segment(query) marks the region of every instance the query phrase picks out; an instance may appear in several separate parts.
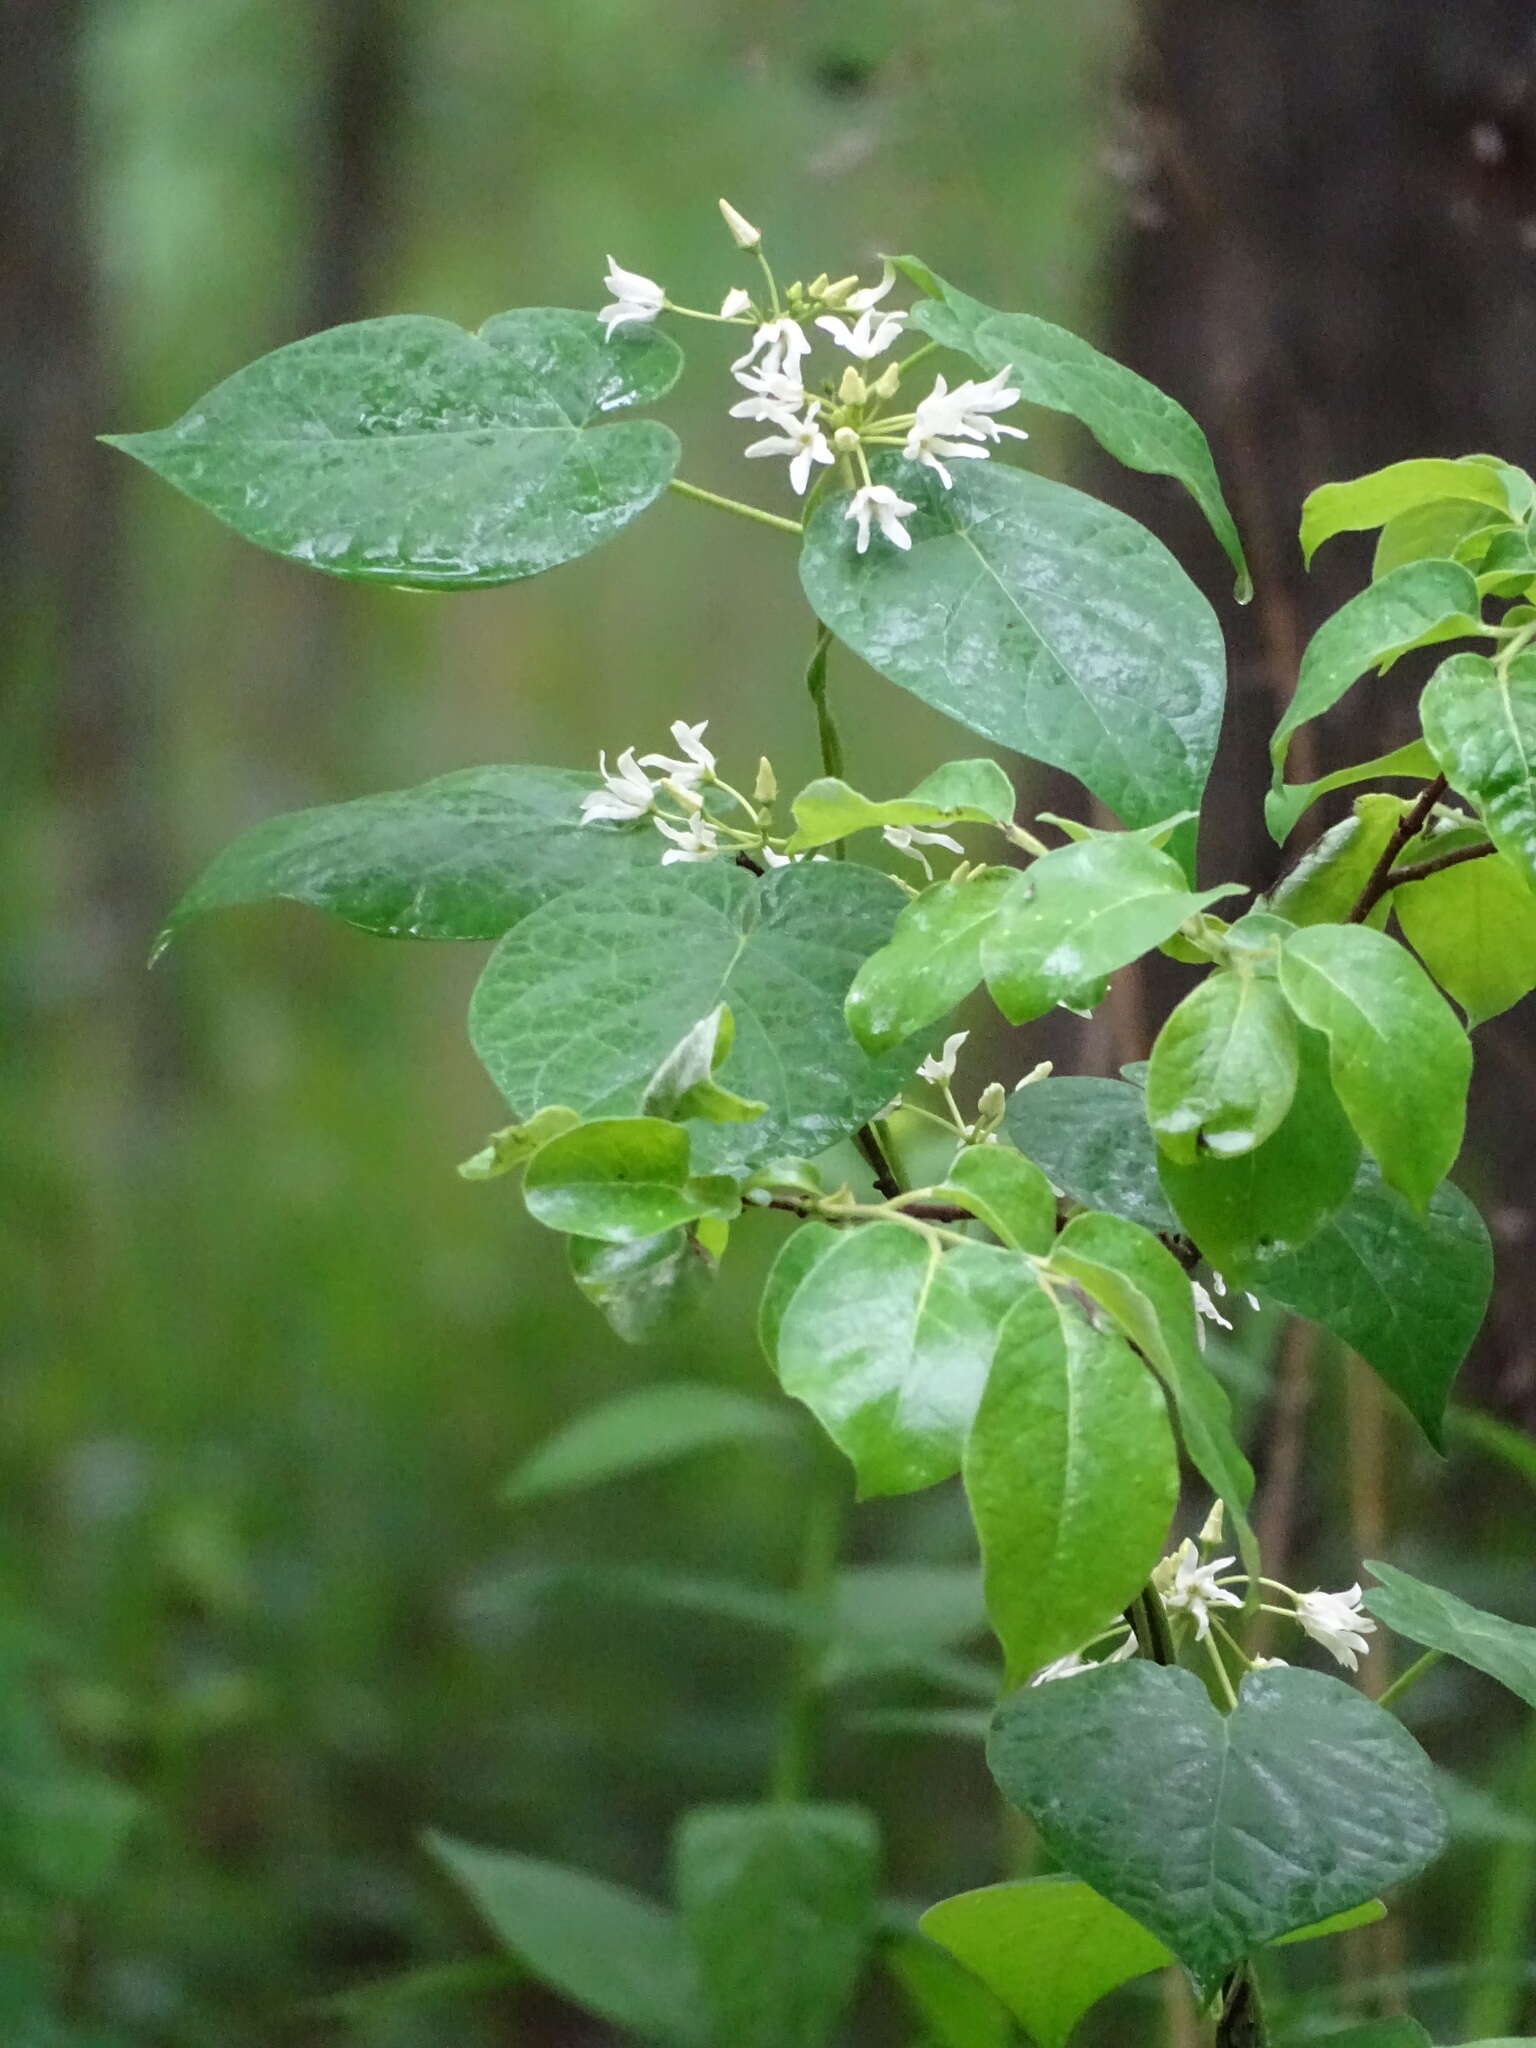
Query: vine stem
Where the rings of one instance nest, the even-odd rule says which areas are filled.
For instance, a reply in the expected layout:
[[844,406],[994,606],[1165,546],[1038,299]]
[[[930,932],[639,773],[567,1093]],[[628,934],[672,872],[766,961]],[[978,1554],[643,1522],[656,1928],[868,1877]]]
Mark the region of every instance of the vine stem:
[[1494,854],[1497,850],[1492,841],[1453,850],[1445,854],[1392,869],[1387,877],[1387,887],[1391,888],[1417,881],[1464,863]]
[[815,712],[823,773],[827,776],[842,779],[844,772],[844,757],[840,734],[828,699],[828,659],[834,635],[829,627],[820,624],[806,674],[806,685]]
[[668,487],[683,496],[765,526],[799,536],[804,531],[801,523],[734,499],[719,495],[673,476]]
[[1347,923],[1364,923],[1377,903],[1392,885],[1391,878],[1394,864],[1405,846],[1422,830],[1432,811],[1447,790],[1447,779],[1442,773],[1426,785],[1407,812],[1400,818],[1350,914]]
[[1389,1707],[1434,1666],[1442,1660],[1443,1652],[1429,1649],[1391,1682],[1379,1696],[1377,1704],[1383,1707]]
[[819,1667],[824,1644],[822,1626],[829,1618],[841,1537],[842,1505],[831,1481],[822,1471],[808,1507],[802,1542],[798,1593],[807,1610],[807,1630],[796,1647],[785,1699],[769,1794],[776,1804],[803,1802],[812,1789],[820,1707]]

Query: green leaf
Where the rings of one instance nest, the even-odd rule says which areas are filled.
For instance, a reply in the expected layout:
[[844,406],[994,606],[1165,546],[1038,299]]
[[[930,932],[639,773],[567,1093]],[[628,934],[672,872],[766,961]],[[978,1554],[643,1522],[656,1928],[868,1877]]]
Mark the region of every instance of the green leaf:
[[[1362,2026],[1321,2037],[1317,2048],[1431,2048],[1430,2037],[1418,2023],[1409,2018],[1400,2016],[1375,2021]],[[1478,2044],[1478,2048],[1497,2048],[1497,2043]]]
[[1062,1192],[1086,1208],[1109,1211],[1157,1232],[1176,1232],[1180,1226],[1160,1183],[1156,1143],[1148,1125],[1142,1089],[1126,1081],[1091,1077],[1051,1077],[1030,1084],[1010,1097],[1005,1120],[1005,1130],[1024,1154],[1035,1161]]
[[1159,945],[1191,917],[1216,900],[1246,892],[1237,884],[1191,893],[1176,860],[1149,845],[1141,833],[1121,833],[1070,844],[1035,860],[1002,897],[981,936],[982,965],[991,993],[1011,1023],[1027,1022],[1059,1003],[1088,1008],[1102,997],[1107,976]]
[[886,1950],[885,1963],[924,2025],[927,2048],[1009,2048],[1015,2037],[1007,2011],[969,1970],[961,1968],[944,1949],[919,1936],[896,1941]]
[[779,1316],[776,1366],[785,1391],[805,1403],[855,1466],[861,1498],[905,1492],[936,1483],[956,1472],[990,1365],[1007,1297],[1031,1286],[1029,1265],[1015,1255],[975,1245],[949,1251],[905,1224],[876,1223],[845,1233],[812,1264]]
[[1330,709],[1367,670],[1393,659],[1429,637],[1453,637],[1476,630],[1479,598],[1474,576],[1465,567],[1445,560],[1407,563],[1353,597],[1318,629],[1302,656],[1294,696],[1271,739],[1270,752],[1278,785],[1291,736],[1300,726]]
[[531,1160],[523,1188],[529,1213],[552,1229],[624,1247],[648,1239],[719,1208],[720,1190],[691,1176],[688,1133],[681,1127],[652,1118],[608,1118],[585,1123],[542,1146]]
[[1301,1021],[1328,1038],[1330,1073],[1340,1104],[1389,1183],[1421,1210],[1461,1150],[1472,1054],[1466,1034],[1429,978],[1405,948],[1380,933],[1359,925],[1322,925],[1303,930],[1286,939],[1280,958],[1280,985]]
[[1056,1242],[1050,1265],[1082,1288],[1115,1322],[1159,1374],[1175,1406],[1186,1450],[1197,1471],[1227,1507],[1229,1520],[1243,1553],[1245,1568],[1256,1575],[1260,1565],[1247,1511],[1253,1492],[1254,1474],[1233,1435],[1229,1396],[1205,1363],[1198,1341],[1190,1280],[1172,1254],[1148,1231],[1121,1216],[1089,1212],[1071,1219]]
[[[1496,853],[1448,869],[1393,891],[1393,907],[1406,937],[1437,982],[1466,1012],[1469,1028],[1504,1012],[1536,987],[1536,895],[1506,858]],[[1484,835],[1474,828],[1438,832],[1416,843],[1415,855],[1447,853],[1479,843]]]
[[1480,1609],[1450,1593],[1415,1578],[1392,1566],[1367,1558],[1366,1569],[1381,1583],[1366,1590],[1363,1602],[1370,1613],[1392,1630],[1425,1648],[1445,1653],[1495,1679],[1529,1706],[1536,1708],[1536,1627],[1515,1623]]
[[166,431],[108,438],[248,539],[291,560],[332,574],[423,589],[479,588],[527,577],[583,555],[617,533],[666,490],[680,447],[672,430],[654,421],[612,421],[613,413],[663,396],[683,365],[677,346],[656,332],[605,339],[594,315],[554,309],[524,309],[496,316],[474,335],[446,321],[419,315],[392,316],[334,328],[278,350],[229,377]]
[[1290,1110],[1269,1138],[1249,1152],[1225,1158],[1208,1152],[1185,1164],[1159,1152],[1157,1168],[1164,1190],[1183,1227],[1213,1266],[1241,1284],[1249,1284],[1252,1272],[1307,1241],[1329,1215],[1348,1199],[1360,1161],[1360,1146],[1330,1083],[1325,1042],[1310,1030],[1300,1035],[1297,1087]]
[[796,864],[760,879],[725,862],[634,875],[562,896],[524,920],[493,953],[470,1005],[470,1032],[476,1049],[513,1110],[525,1116],[549,1101],[569,1104],[591,1118],[635,1114],[659,1064],[698,1021],[722,1001],[733,1011],[737,1036],[716,1077],[731,1093],[769,1105],[751,1123],[690,1122],[694,1162],[708,1171],[736,1170],[786,1154],[818,1155],[880,1111],[908,1078],[917,1052],[901,1046],[873,1060],[852,1040],[843,1018],[843,1002],[857,966],[887,941],[904,897],[890,879],[853,863]]
[[[1409,805],[1406,799],[1374,791],[1355,800],[1351,815],[1330,828],[1286,874],[1269,899],[1272,911],[1297,926],[1347,921]],[[1367,921],[1375,927],[1384,924],[1392,906],[1385,895],[1374,907]]]
[[981,978],[982,936],[1019,879],[1016,870],[988,866],[957,881],[935,883],[910,902],[898,918],[889,944],[866,960],[855,975],[846,1004],[847,1024],[862,1045],[879,1054],[930,1027],[967,996]]
[[1190,1163],[1204,1150],[1225,1158],[1253,1150],[1280,1126],[1295,1097],[1299,1059],[1297,1028],[1293,1014],[1272,977],[1229,968],[1209,975],[1173,1011],[1154,1042],[1147,1080],[1147,1116],[1161,1148],[1172,1158]]
[[456,772],[409,789],[274,817],[244,833],[220,853],[178,903],[155,943],[156,959],[192,918],[205,912],[282,898],[311,905],[379,936],[433,939],[495,939],[553,895],[657,864],[664,845],[652,828],[580,823],[580,799],[599,785],[596,776],[559,769],[497,766]]
[[1056,1230],[1056,1197],[1041,1168],[1009,1147],[988,1144],[961,1149],[947,1173],[937,1197],[964,1205],[1006,1245],[1039,1256],[1050,1251]]
[[1436,1190],[1422,1215],[1385,1185],[1367,1161],[1349,1198],[1306,1242],[1288,1255],[1274,1256],[1235,1275],[1284,1306],[1325,1326],[1368,1361],[1419,1422],[1432,1444],[1439,1446],[1449,1388],[1482,1322],[1492,1289],[1493,1259],[1487,1232],[1474,1205],[1449,1181]]
[[1276,784],[1265,798],[1265,822],[1275,842],[1283,844],[1305,811],[1321,797],[1337,789],[1354,786],[1363,781],[1399,778],[1425,780],[1434,776],[1438,767],[1423,740],[1418,738],[1404,746],[1368,762],[1352,765],[1307,784]]
[[665,1334],[697,1308],[716,1277],[717,1263],[693,1233],[677,1227],[627,1243],[615,1243],[577,1236],[568,1238],[567,1257],[575,1284],[625,1342],[644,1345]]
[[1104,1996],[1132,1978],[1166,1966],[1173,1958],[1161,1941],[1083,1883],[1068,1877],[1048,1876],[960,1893],[929,1908],[920,1923],[924,1932],[950,1952],[990,1988],[1042,2048],[1064,2048],[1079,2018]]
[[921,781],[908,797],[872,802],[838,778],[824,777],[812,782],[792,801],[797,830],[787,845],[791,854],[811,850],[864,829],[889,826],[940,827],[961,822],[1004,823],[1012,820],[1016,801],[1013,784],[1003,769],[989,758],[948,763]]
[[758,1313],[758,1337],[768,1364],[776,1365],[783,1314],[793,1296],[814,1265],[845,1240],[846,1233],[824,1222],[811,1220],[800,1225],[785,1238],[766,1279]]
[[728,1007],[720,1004],[686,1033],[656,1069],[641,1099],[642,1114],[681,1122],[695,1118],[710,1122],[750,1122],[765,1113],[766,1103],[744,1099],[719,1085],[713,1078],[714,1070],[728,1054],[734,1042],[734,1019]]
[[1080,337],[1031,315],[999,312],[949,286],[913,256],[895,259],[899,268],[937,303],[918,303],[911,324],[941,344],[968,354],[986,371],[1005,370],[1025,400],[1078,418],[1110,454],[1131,469],[1170,477],[1189,489],[1236,571],[1238,601],[1247,602],[1252,584],[1237,530],[1224,500],[1206,435],[1183,407],[1138,374],[1100,353]]
[[677,1893],[684,1926],[696,1954],[716,2039],[735,2048],[826,2048],[837,2037],[874,1932],[879,1838],[874,1817],[857,1807],[782,1804],[767,1806],[704,1808],[688,1814],[678,1828],[675,1846]]
[[1510,508],[1506,489],[1497,474],[1471,457],[1458,460],[1422,459],[1400,462],[1350,481],[1326,484],[1311,492],[1302,507],[1301,544],[1307,562],[1323,542],[1341,532],[1376,529],[1406,513],[1446,498],[1486,505],[1508,517]]
[[576,2004],[647,2041],[687,2048],[704,2048],[709,2034],[695,1965],[676,1917],[657,1904],[587,1874],[520,1855],[483,1849],[438,1833],[425,1838],[434,1857],[470,1898],[500,1943],[540,1980]]
[[1165,1942],[1209,1996],[1233,1964],[1280,1936],[1358,1904],[1421,1870],[1442,1848],[1446,1832],[1428,1759],[1394,1717],[1340,1680],[1304,1669],[1270,1669],[1245,1675],[1235,1711],[1220,1715],[1196,1674],[1134,1660],[1018,1694],[998,1709],[988,1751],[989,1766],[1005,1795],[1033,1819],[1050,1851],[1069,1870]]
[[1109,1624],[1144,1586],[1160,1554],[1178,1496],[1177,1462],[1164,1397],[1156,1381],[1119,1336],[1093,1326],[1070,1300],[1042,1287],[1021,1298],[1001,1325],[991,1370],[964,1453],[964,1481],[981,1545],[988,1614],[1004,1650],[1011,1683],[1084,1644]]
[[1498,532],[1517,538],[1508,523],[1509,513],[1465,499],[1431,499],[1393,517],[1381,529],[1373,561],[1372,577],[1378,580],[1408,562],[1432,558],[1466,561],[1469,567],[1480,568],[1488,541]]
[[696,1452],[728,1445],[787,1442],[789,1434],[784,1416],[768,1404],[733,1390],[700,1382],[656,1383],[628,1392],[581,1414],[545,1441],[522,1464],[503,1488],[502,1500],[519,1505],[596,1485],[675,1462]]
[[1536,655],[1516,656],[1505,675],[1480,655],[1461,655],[1442,664],[1423,691],[1420,708],[1426,741],[1450,783],[1473,802],[1496,845],[1532,889],[1536,889]]
[[1219,735],[1225,688],[1225,653],[1214,613],[1169,553],[1135,521],[1063,485],[995,462],[961,465],[948,492],[929,469],[881,456],[872,471],[918,507],[908,524],[910,552],[880,546],[858,555],[845,492],[829,491],[808,521],[801,560],[802,585],[817,616],[882,674],[986,737],[1075,775],[1129,827],[1148,826],[1199,803]]
[[499,1178],[525,1164],[542,1145],[578,1125],[581,1120],[576,1112],[560,1105],[549,1105],[524,1122],[515,1122],[493,1133],[482,1149],[459,1165],[458,1172],[463,1179],[476,1182]]

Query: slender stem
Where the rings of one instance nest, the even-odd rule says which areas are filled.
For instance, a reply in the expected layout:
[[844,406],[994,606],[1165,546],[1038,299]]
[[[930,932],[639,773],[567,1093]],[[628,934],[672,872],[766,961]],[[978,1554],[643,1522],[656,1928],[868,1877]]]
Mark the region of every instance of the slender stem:
[[903,377],[914,366],[938,350],[940,343],[929,341],[899,363],[898,368]]
[[[1525,1838],[1517,1837],[1499,1845],[1492,1856],[1484,1895],[1475,1921],[1474,1959],[1479,1968],[1471,1981],[1463,2019],[1467,2039],[1480,2041],[1508,2035],[1524,2016],[1525,1984],[1522,1966],[1530,1946],[1529,1934],[1536,1897],[1536,1852]],[[1509,1789],[1510,1809],[1517,1813],[1530,1812],[1536,1804],[1536,1724],[1528,1722],[1514,1784]]]
[[670,482],[669,488],[683,496],[775,529],[797,535],[803,534],[803,527],[799,522],[712,492],[675,477]]
[[1392,869],[1387,877],[1387,887],[1393,888],[1414,882],[1469,861],[1489,856],[1498,851],[1491,841],[1476,845],[1457,849],[1445,854]]
[[1135,1634],[1141,1655],[1160,1665],[1171,1666],[1175,1661],[1172,1637],[1161,1598],[1149,1585],[1136,1598],[1125,1612],[1125,1618]]
[[782,309],[780,296],[775,277],[761,246],[760,242],[752,252],[762,272],[768,288],[772,313],[776,318],[780,316]]
[[829,627],[819,624],[815,644],[806,672],[806,685],[815,712],[823,774],[840,780],[844,774],[844,757],[841,739],[828,699],[828,658],[834,635]]
[[795,1649],[771,1781],[771,1798],[779,1804],[805,1800],[811,1789],[820,1708],[819,1667],[824,1644],[820,1624],[828,1620],[841,1534],[841,1501],[824,1469],[808,1507],[802,1542],[799,1595],[806,1609],[807,1631]]
[[[885,1201],[890,1202],[901,1196],[902,1190],[899,1181],[893,1171],[880,1137],[871,1125],[864,1125],[855,1133],[855,1141],[869,1166],[877,1189]],[[904,1204],[905,1213],[916,1215],[921,1213],[917,1204]],[[945,1216],[930,1219],[938,1221],[953,1221],[955,1217]],[[968,1212],[961,1211],[960,1216],[969,1221]]]
[[1217,1677],[1220,1690],[1230,1711],[1236,1709],[1237,1698],[1217,1640],[1214,1634],[1208,1634],[1205,1643],[1208,1659]]
[[1380,1694],[1377,1704],[1387,1708],[1398,1699],[1430,1669],[1441,1661],[1443,1653],[1435,1650],[1427,1651],[1410,1665]]
[[1389,887],[1392,868],[1402,850],[1421,830],[1447,788],[1447,777],[1440,775],[1426,785],[1407,812],[1401,817],[1348,918],[1348,922],[1363,923]]

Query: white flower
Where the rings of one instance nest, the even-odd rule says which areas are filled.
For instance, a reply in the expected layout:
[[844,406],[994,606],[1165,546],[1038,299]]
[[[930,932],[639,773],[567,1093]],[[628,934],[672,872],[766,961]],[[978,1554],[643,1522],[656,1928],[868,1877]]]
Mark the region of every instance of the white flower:
[[852,328],[838,315],[828,314],[817,317],[816,325],[832,336],[839,345],[861,360],[869,360],[890,348],[903,331],[907,316],[899,312],[880,313],[868,308],[859,314]]
[[1228,1331],[1233,1329],[1232,1323],[1221,1313],[1211,1295],[1200,1282],[1192,1280],[1190,1284],[1195,1308],[1198,1316]]
[[884,261],[881,279],[877,285],[866,287],[850,292],[842,301],[845,307],[857,314],[864,312],[884,299],[892,289],[895,279],[894,266],[888,261]]
[[1020,397],[1019,390],[1005,387],[1012,368],[1011,364],[986,381],[967,380],[948,393],[944,401],[945,431],[971,438],[996,442],[1002,435],[1028,439],[1027,431],[996,421],[991,415],[1014,405]]
[[677,828],[658,816],[654,821],[657,829],[675,844],[661,856],[661,865],[706,861],[720,850],[715,827],[701,814],[692,817],[685,828]]
[[1250,1669],[1259,1670],[1279,1668],[1289,1668],[1287,1660],[1275,1657],[1256,1656],[1251,1660]]
[[810,351],[811,343],[798,322],[787,317],[781,317],[762,324],[756,329],[749,350],[730,366],[737,373],[757,363],[761,372],[772,376],[788,375],[798,380],[798,365]]
[[752,303],[749,293],[740,287],[735,287],[727,292],[720,307],[720,315],[723,319],[732,320],[749,311]]
[[1165,1608],[1172,1612],[1188,1612],[1196,1621],[1196,1640],[1205,1640],[1210,1628],[1210,1609],[1219,1606],[1242,1607],[1241,1597],[1217,1584],[1217,1575],[1236,1561],[1229,1555],[1202,1564],[1197,1544],[1186,1537],[1175,1553],[1158,1568],[1166,1580],[1159,1587]]
[[623,269],[610,254],[608,258],[609,269],[603,282],[613,295],[613,302],[603,307],[598,316],[605,324],[605,338],[610,338],[615,328],[623,324],[653,322],[665,306],[665,292],[662,286],[643,275]]
[[[757,856],[766,868],[775,869],[803,863],[809,860],[812,864],[829,862],[830,857],[822,853],[808,854],[804,853],[788,854],[780,852],[765,844],[757,852]],[[887,1113],[882,1111],[874,1121],[881,1121]]]
[[1081,1652],[1073,1652],[1043,1667],[1032,1675],[1027,1685],[1032,1688],[1095,1670],[1101,1666],[1126,1661],[1135,1655],[1137,1646],[1133,1635],[1128,1633],[1111,1654],[1097,1661],[1086,1659]]
[[602,820],[629,820],[646,815],[654,803],[654,785],[643,773],[636,759],[634,748],[629,748],[619,755],[615,772],[608,772],[605,753],[600,753],[600,769],[605,786],[584,796],[581,805],[581,823],[588,824]]
[[963,1030],[946,1037],[941,1054],[937,1056],[928,1056],[919,1065],[916,1071],[919,1077],[934,1084],[947,1084],[953,1080],[959,1051],[967,1041],[969,1033]]
[[754,250],[761,246],[761,232],[725,199],[721,198],[717,203],[721,214],[737,246],[745,250]]
[[782,430],[780,434],[766,437],[748,446],[745,451],[747,458],[760,458],[782,454],[790,457],[789,471],[792,487],[799,496],[808,489],[812,464],[830,465],[834,460],[832,449],[817,421],[819,401],[812,400],[802,419],[786,412],[769,416]]
[[868,485],[855,492],[844,516],[857,522],[858,535],[856,551],[861,555],[867,551],[872,523],[878,526],[885,538],[900,549],[911,549],[911,539],[901,521],[917,509],[915,504],[902,498],[890,487],[883,485]]
[[749,392],[750,396],[729,408],[729,417],[777,422],[783,413],[796,414],[809,402],[798,375],[766,370],[738,372],[735,379]]
[[903,451],[906,458],[933,468],[946,488],[952,488],[953,479],[939,457],[987,459],[989,450],[970,439],[952,438],[964,431],[954,407],[954,396],[947,391],[945,380],[941,374],[936,379],[932,392],[919,402]]
[[686,759],[679,760],[657,753],[642,757],[642,765],[661,769],[671,778],[685,785],[692,785],[713,774],[716,765],[714,755],[702,742],[701,736],[707,729],[707,719],[691,727],[681,719],[672,723],[670,729],[674,742]]
[[1352,1671],[1358,1669],[1358,1657],[1368,1653],[1370,1647],[1365,1637],[1375,1631],[1376,1624],[1361,1608],[1362,1588],[1357,1584],[1340,1594],[1316,1590],[1296,1597],[1297,1619],[1306,1634],[1325,1648],[1343,1666]]
[[927,857],[920,849],[926,845],[939,845],[957,854],[963,853],[963,846],[951,836],[941,833],[928,832],[915,827],[888,826],[883,829],[883,836],[889,844],[921,865],[926,876],[932,879],[932,869]]

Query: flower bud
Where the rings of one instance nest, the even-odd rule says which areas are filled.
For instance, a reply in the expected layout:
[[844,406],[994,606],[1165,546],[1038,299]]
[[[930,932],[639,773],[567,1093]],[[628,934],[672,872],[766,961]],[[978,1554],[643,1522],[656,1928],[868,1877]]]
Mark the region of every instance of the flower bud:
[[753,793],[753,801],[760,804],[772,803],[776,797],[778,787],[775,773],[771,763],[766,757],[762,757],[759,763]]
[[856,273],[823,286],[819,296],[823,304],[834,309],[843,305],[849,294],[857,287],[859,280]]
[[1219,1497],[1215,1502],[1199,1533],[1197,1541],[1201,1549],[1214,1549],[1221,1544],[1223,1537],[1225,1504]]
[[863,377],[854,365],[850,364],[845,368],[838,390],[838,398],[843,404],[862,405],[867,401],[868,388]]
[[806,287],[807,295],[814,300],[820,300],[828,287],[829,281],[827,274],[822,272]]
[[832,439],[833,448],[843,454],[853,453],[861,445],[859,433],[850,426],[842,426],[835,430]]
[[741,287],[734,287],[726,293],[721,305],[720,317],[729,321],[751,312],[751,296]]
[[1001,1124],[1006,1108],[1007,1096],[1002,1084],[995,1081],[988,1084],[982,1091],[978,1100],[977,1130],[984,1133],[994,1130]]
[[889,363],[872,388],[875,395],[882,399],[889,399],[895,395],[900,385],[900,365],[894,361]]
[[756,250],[760,248],[762,240],[761,232],[726,200],[722,197],[718,202],[720,212],[730,233],[737,246],[745,250]]

